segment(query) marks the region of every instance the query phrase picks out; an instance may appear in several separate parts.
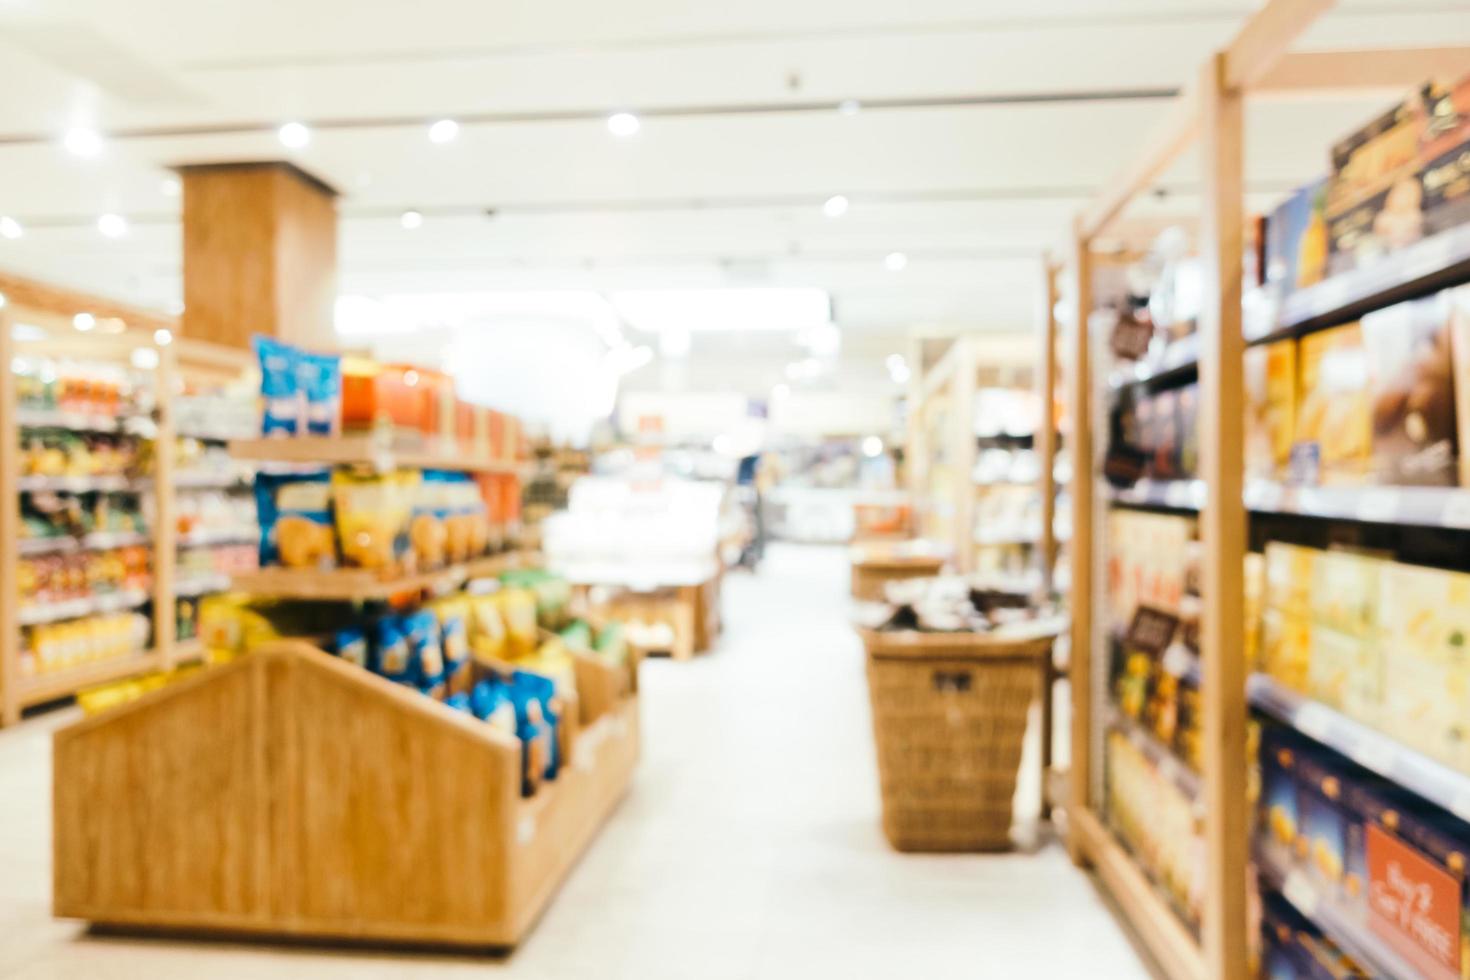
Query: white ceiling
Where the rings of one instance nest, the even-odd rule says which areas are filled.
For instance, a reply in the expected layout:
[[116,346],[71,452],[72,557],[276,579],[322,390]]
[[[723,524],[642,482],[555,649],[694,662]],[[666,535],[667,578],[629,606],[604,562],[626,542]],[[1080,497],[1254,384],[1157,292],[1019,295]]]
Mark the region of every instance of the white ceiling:
[[[1100,184],[1127,162],[1171,91],[1187,82],[1205,54],[1228,40],[1253,5],[1239,0],[909,0],[746,0],[742,3],[422,0],[302,0],[248,4],[187,0],[2,0],[0,25],[0,210],[27,226],[24,239],[0,242],[0,267],[165,309],[181,297],[178,202],[160,186],[174,164],[283,157],[273,130],[291,118],[313,124],[313,142],[291,158],[341,191],[341,289],[349,293],[736,284],[815,285],[830,289],[842,329],[896,339],[913,327],[1029,328],[1035,308],[1036,258]],[[1380,100],[1253,105],[1250,114],[1250,184],[1259,207],[1326,168],[1326,145],[1384,104]],[[1470,42],[1470,1],[1343,2],[1314,28],[1302,48]],[[82,123],[112,134],[100,158],[77,160],[58,145],[62,132]],[[1187,158],[1164,181],[1174,193],[1154,210],[1188,210],[1197,169]],[[610,137],[601,118],[619,108],[642,114],[643,132],[628,141]],[[101,239],[94,221],[105,210],[127,215],[133,231],[121,242]],[[465,122],[456,143],[430,145],[426,125],[445,115]],[[844,218],[823,218],[820,202],[838,192],[853,202]],[[426,213],[422,229],[403,231],[396,216],[409,207]],[[911,257],[906,271],[886,273],[881,258],[896,249]],[[856,116],[832,109],[845,98],[868,103]]]

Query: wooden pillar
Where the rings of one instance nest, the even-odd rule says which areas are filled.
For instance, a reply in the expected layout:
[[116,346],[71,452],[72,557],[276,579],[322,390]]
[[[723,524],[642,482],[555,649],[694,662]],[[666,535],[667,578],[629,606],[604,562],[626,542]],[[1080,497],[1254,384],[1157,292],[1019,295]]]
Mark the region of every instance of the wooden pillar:
[[1094,464],[1092,438],[1090,356],[1087,323],[1091,312],[1092,262],[1090,240],[1079,226],[1074,235],[1072,265],[1076,278],[1068,340],[1069,361],[1068,388],[1072,464],[1071,621],[1069,670],[1072,712],[1068,847],[1075,863],[1084,863],[1085,856],[1078,828],[1085,813],[1092,808],[1092,698],[1093,512]]
[[975,426],[975,401],[978,378],[977,345],[971,337],[962,336],[955,339],[954,360],[954,373],[950,380],[952,443],[948,454],[952,464],[957,494],[954,516],[955,565],[963,573],[973,572],[976,567],[975,521],[977,510],[977,492],[973,477],[978,448]]
[[1049,256],[1043,255],[1041,263],[1040,302],[1042,306],[1039,321],[1040,333],[1036,377],[1039,406],[1035,444],[1040,465],[1041,525],[1037,551],[1041,575],[1041,592],[1048,597],[1052,592],[1056,545],[1054,536],[1055,492],[1053,465],[1056,449],[1056,420],[1053,413],[1055,390],[1055,354],[1056,326],[1055,309],[1057,298],[1055,271]]
[[1244,980],[1247,974],[1246,870],[1249,862],[1244,641],[1243,564],[1246,542],[1246,519],[1243,502],[1243,349],[1241,299],[1244,204],[1242,93],[1226,85],[1227,57],[1218,54],[1207,62],[1200,77],[1201,157],[1204,182],[1204,209],[1200,247],[1206,290],[1199,327],[1201,403],[1199,440],[1202,477],[1209,491],[1201,516],[1203,610],[1201,628],[1206,884],[1202,937],[1208,975],[1219,980]]
[[[0,433],[6,441],[0,454],[0,725],[8,726],[18,722],[20,715],[17,686],[19,675],[19,542],[21,511],[19,487],[20,430],[16,418],[10,418]],[[10,409],[17,405],[17,387],[12,363],[14,355],[13,321],[9,310],[0,310],[0,404]]]
[[153,478],[154,504],[152,535],[154,648],[158,651],[160,665],[166,670],[176,666],[177,630],[177,583],[178,529],[177,494],[172,486],[176,463],[176,427],[173,384],[179,379],[177,351],[172,343],[157,348],[160,357],[153,378],[157,408],[157,429],[154,444]]
[[238,347],[247,346],[252,333],[276,336],[311,348],[334,347],[333,314],[336,295],[336,191],[288,162],[261,163],[182,166],[183,199],[184,336]]

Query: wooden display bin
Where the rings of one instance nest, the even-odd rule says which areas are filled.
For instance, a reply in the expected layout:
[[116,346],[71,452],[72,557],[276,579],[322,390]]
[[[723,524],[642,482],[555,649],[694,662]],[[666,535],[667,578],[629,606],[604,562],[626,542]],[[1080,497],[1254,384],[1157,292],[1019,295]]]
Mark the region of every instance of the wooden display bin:
[[856,548],[852,550],[851,592],[855,599],[877,601],[884,599],[884,587],[887,582],[902,579],[931,577],[938,575],[944,564],[944,558],[933,555],[908,554],[884,548]]
[[282,642],[57,732],[54,747],[54,914],[135,930],[495,948],[518,944],[629,785],[640,745],[637,698],[629,696],[576,736],[568,764],[530,799],[520,797],[520,743],[491,726],[298,642]]

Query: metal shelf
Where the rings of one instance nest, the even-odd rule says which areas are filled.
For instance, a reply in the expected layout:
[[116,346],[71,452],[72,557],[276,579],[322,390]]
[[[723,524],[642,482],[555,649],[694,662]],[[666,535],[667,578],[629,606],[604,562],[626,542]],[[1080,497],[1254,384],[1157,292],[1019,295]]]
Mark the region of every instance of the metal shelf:
[[[1348,521],[1470,530],[1470,490],[1458,487],[1332,486],[1321,487],[1291,486],[1271,481],[1251,480],[1244,489],[1244,504],[1251,513],[1289,515]],[[1131,488],[1112,491],[1111,500],[1115,505],[1194,511],[1202,509],[1208,493],[1202,480],[1162,481],[1142,479]]]

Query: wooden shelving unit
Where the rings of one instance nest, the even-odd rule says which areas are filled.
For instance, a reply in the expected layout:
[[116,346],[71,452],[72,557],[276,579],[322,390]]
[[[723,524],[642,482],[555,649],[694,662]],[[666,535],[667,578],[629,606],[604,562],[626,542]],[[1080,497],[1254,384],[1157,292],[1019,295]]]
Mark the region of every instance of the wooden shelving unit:
[[386,575],[370,570],[351,568],[323,569],[264,568],[232,577],[232,589],[264,598],[284,598],[362,602],[386,599],[412,593],[449,591],[474,578],[491,577],[507,570],[522,567],[527,559],[517,552],[479,559],[428,572]]
[[[1252,862],[1248,794],[1247,718],[1252,705],[1335,747],[1357,761],[1460,812],[1470,813],[1462,778],[1270,683],[1246,674],[1242,569],[1251,512],[1286,514],[1344,520],[1463,528],[1470,524],[1464,492],[1381,488],[1288,488],[1247,483],[1243,471],[1243,353],[1248,344],[1354,319],[1357,314],[1470,276],[1470,235],[1462,229],[1444,241],[1423,243],[1368,272],[1300,291],[1262,322],[1245,324],[1242,305],[1244,202],[1244,102],[1248,96],[1314,97],[1326,90],[1409,88],[1446,62],[1470,65],[1470,52],[1450,49],[1290,53],[1291,44],[1333,4],[1328,0],[1270,0],[1258,8],[1227,47],[1210,57],[1130,166],[1079,217],[1071,235],[1068,406],[1073,455],[1072,636],[1073,745],[1068,808],[1068,844],[1076,861],[1094,868],[1165,972],[1171,977],[1243,980],[1248,976],[1248,880]],[[1107,722],[1104,617],[1099,602],[1102,561],[1096,519],[1108,505],[1196,512],[1203,544],[1199,670],[1203,757],[1199,780],[1204,825],[1204,896],[1198,937],[1179,919],[1134,858],[1112,835],[1102,816],[1102,733]],[[1119,215],[1195,144],[1203,171],[1200,247],[1206,299],[1195,337],[1151,363],[1103,377],[1093,368],[1094,338],[1089,336],[1094,268],[1102,259],[1101,238],[1116,246]],[[1123,492],[1104,490],[1098,481],[1100,442],[1094,406],[1098,389],[1185,379],[1199,376],[1199,480],[1144,484]],[[1299,888],[1286,896],[1330,935],[1342,926],[1327,905]],[[1400,976],[1376,947],[1364,953],[1367,964]],[[1339,936],[1342,947],[1358,952],[1363,936]]]
[[349,434],[336,436],[306,436],[236,440],[229,442],[230,453],[237,459],[311,466],[358,465],[388,471],[401,467],[521,475],[529,472],[528,466],[520,461],[486,456],[467,456],[457,444],[437,445],[436,440],[428,439]]
[[243,936],[483,948],[505,948],[520,942],[628,787],[640,749],[638,698],[629,695],[584,729],[571,720],[569,763],[531,798],[521,797],[522,748],[516,739],[487,724],[299,642],[273,645],[58,731],[54,745],[54,909],[56,916],[140,931],[168,930]]

